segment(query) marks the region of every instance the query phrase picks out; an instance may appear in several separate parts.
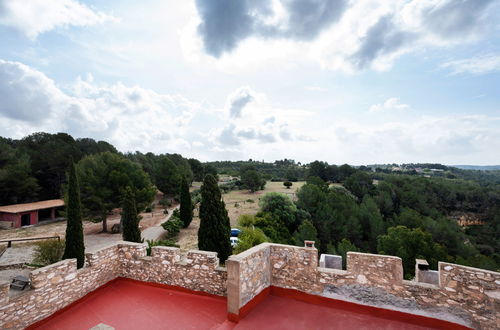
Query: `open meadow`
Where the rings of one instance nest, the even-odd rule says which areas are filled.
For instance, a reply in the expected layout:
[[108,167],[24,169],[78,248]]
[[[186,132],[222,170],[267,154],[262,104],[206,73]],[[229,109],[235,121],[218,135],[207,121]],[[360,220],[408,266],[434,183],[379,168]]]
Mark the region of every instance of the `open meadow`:
[[274,182],[268,181],[264,190],[252,193],[247,190],[239,190],[231,191],[226,194],[223,194],[223,199],[226,205],[232,226],[236,225],[239,216],[243,214],[256,214],[259,209],[259,202],[261,197],[270,192],[277,192],[286,194],[295,201],[295,192],[306,182],[293,182],[293,186],[288,189],[283,185],[283,182]]
[[[268,181],[264,190],[252,193],[247,190],[234,190],[222,195],[230,218],[231,225],[232,227],[236,226],[238,218],[242,214],[256,214],[259,210],[259,201],[262,196],[270,192],[279,192],[289,195],[294,201],[296,191],[306,183],[304,182],[293,182],[293,186],[288,189],[283,185],[283,182],[274,182]],[[188,228],[181,230],[177,238],[177,244],[179,244],[181,249],[185,251],[192,249],[197,249],[197,232],[199,227],[198,206],[194,213],[193,221]],[[199,189],[201,186],[201,182],[193,182],[191,190]]]

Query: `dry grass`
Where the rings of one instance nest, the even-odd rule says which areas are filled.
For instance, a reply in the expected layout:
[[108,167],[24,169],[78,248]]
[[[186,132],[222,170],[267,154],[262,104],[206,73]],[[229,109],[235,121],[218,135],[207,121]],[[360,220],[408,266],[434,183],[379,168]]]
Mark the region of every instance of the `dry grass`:
[[298,188],[305,184],[305,182],[294,182],[291,188],[287,189],[283,184],[283,182],[272,182],[268,181],[263,191],[252,193],[247,190],[242,190],[232,191],[226,194],[223,194],[223,198],[226,205],[232,226],[236,225],[238,217],[243,214],[256,214],[259,210],[259,202],[261,197],[267,193],[272,192],[278,192],[287,194],[293,199],[295,199],[295,194]]
[[200,223],[200,220],[198,216],[198,207],[194,211],[193,219],[191,223],[188,228],[181,229],[177,237],[176,242],[180,247],[183,252],[191,250],[196,250],[198,247],[197,242],[198,244],[198,239],[197,235]]
[[[287,194],[293,199],[295,199],[295,194],[298,188],[299,188],[305,184],[305,182],[294,182],[292,187],[288,190],[283,184],[283,182],[272,182],[268,181],[264,190],[253,193],[251,193],[247,190],[239,190],[230,192],[222,195],[230,218],[230,222],[232,227],[236,225],[238,219],[241,214],[256,214],[259,210],[259,201],[262,196],[269,192],[278,192]],[[180,247],[182,251],[187,251],[193,249],[197,249],[197,234],[200,221],[198,215],[198,209],[195,209],[193,220],[188,228],[181,230],[177,238],[176,242]],[[198,189],[201,185],[201,183],[194,182],[191,190]]]
[[[6,229],[0,229],[0,239],[11,238],[18,238],[42,236],[59,236],[64,237],[66,230],[66,223],[65,219],[60,221],[44,224],[44,223],[34,226],[20,228]],[[157,203],[162,197],[161,193],[158,193],[155,199],[155,207],[152,213],[141,213],[142,218],[140,225],[141,230],[158,225],[164,221],[165,216],[163,213],[163,208]],[[96,223],[88,221],[83,221],[84,235],[90,235],[99,234],[102,229],[102,223]],[[107,224],[108,230],[111,230],[112,226],[120,221],[120,209],[115,209],[107,218]],[[173,204],[172,208],[176,206]]]

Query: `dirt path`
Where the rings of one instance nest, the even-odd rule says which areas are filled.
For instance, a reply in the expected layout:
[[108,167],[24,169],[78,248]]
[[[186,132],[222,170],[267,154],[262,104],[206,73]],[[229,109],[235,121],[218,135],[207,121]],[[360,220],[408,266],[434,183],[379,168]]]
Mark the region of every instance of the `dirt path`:
[[175,209],[178,209],[179,205],[174,207],[175,208],[169,209],[169,214],[154,226],[149,227],[143,230],[141,235],[145,242],[148,240],[157,240],[162,239],[166,231],[161,225],[163,222],[168,221],[171,217]]
[[[0,239],[45,236],[59,236],[64,239],[66,228],[66,220],[28,227],[4,230],[0,230]],[[84,236],[86,252],[92,252],[115,242],[123,240],[121,234],[102,233],[102,223],[96,223],[88,221],[84,221],[83,225],[84,229]],[[31,243],[13,243],[12,247],[7,250],[3,256],[0,257],[0,263],[4,264],[28,262],[32,262],[32,253],[35,242]],[[157,203],[162,197],[159,193],[155,199],[155,208],[151,212],[145,213],[141,213],[142,218],[139,225],[141,231],[148,231],[148,228],[155,228],[151,231],[158,233],[158,226],[165,221],[166,216],[163,212],[163,207]],[[120,209],[115,209],[107,218],[108,231],[111,230],[112,226],[120,222]],[[172,214],[172,210],[179,206],[174,204],[169,210],[169,214]],[[161,230],[164,229],[160,226]]]

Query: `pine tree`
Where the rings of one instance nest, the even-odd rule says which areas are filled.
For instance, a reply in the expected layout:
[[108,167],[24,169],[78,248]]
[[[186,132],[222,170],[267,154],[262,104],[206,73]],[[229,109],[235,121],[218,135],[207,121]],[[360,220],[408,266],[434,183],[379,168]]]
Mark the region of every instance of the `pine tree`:
[[205,176],[201,189],[200,220],[200,226],[198,232],[198,248],[201,250],[217,252],[221,262],[224,262],[231,255],[232,249],[230,243],[230,223],[227,211],[224,203],[221,197],[221,193],[216,180],[211,174]]
[[136,203],[134,196],[130,187],[127,187],[125,191],[125,195],[124,197],[121,216],[121,220],[123,227],[122,236],[124,241],[138,242],[139,244],[141,241],[141,233],[139,228],[139,224],[140,218],[137,213]]
[[183,227],[186,228],[188,227],[192,220],[193,213],[191,196],[189,191],[189,187],[187,182],[185,178],[183,178],[181,183],[180,204],[180,218],[183,224]]
[[73,160],[71,160],[69,172],[68,191],[66,205],[67,226],[66,230],[65,249],[62,259],[77,258],[77,268],[83,267],[85,258],[84,249],[85,251],[84,242],[83,227],[82,223],[80,195],[79,185]]
[[293,238],[294,240],[294,244],[298,246],[304,246],[304,241],[307,240],[311,240],[317,242],[319,246],[319,241],[317,237],[317,231],[314,226],[312,222],[308,220],[304,220],[297,230],[294,234]]

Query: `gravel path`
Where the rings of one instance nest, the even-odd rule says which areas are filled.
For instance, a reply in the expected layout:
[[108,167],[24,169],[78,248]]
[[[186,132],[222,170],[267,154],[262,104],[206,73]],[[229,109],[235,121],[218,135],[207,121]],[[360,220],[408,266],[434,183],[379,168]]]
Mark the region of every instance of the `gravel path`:
[[4,253],[0,258],[0,265],[4,265],[24,263],[31,263],[33,259],[35,245],[31,244],[19,244],[13,243],[11,247],[6,249]]
[[166,232],[161,225],[161,223],[162,223],[169,220],[172,215],[174,210],[178,208],[178,206],[174,207],[176,208],[170,209],[169,210],[169,214],[155,226],[149,227],[142,231],[142,237],[146,243],[147,240],[157,240],[162,239]]

